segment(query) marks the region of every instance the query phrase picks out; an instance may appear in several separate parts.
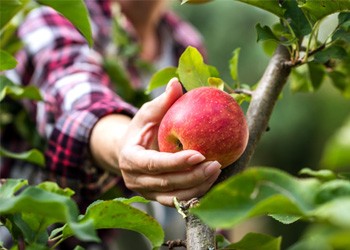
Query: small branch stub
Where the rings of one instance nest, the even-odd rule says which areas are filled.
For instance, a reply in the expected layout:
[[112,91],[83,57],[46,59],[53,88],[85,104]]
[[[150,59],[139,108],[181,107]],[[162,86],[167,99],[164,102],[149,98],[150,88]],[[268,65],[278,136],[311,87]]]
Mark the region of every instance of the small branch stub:
[[169,250],[170,249],[173,249],[177,247],[185,247],[186,249],[186,242],[184,240],[180,240],[181,239],[177,240],[170,240],[164,243],[163,246],[167,246]]
[[216,245],[215,238],[215,230],[214,230],[202,222],[199,218],[192,214],[188,213],[189,209],[199,204],[198,198],[194,198],[186,202],[180,202],[181,209],[186,215],[185,220],[186,218],[186,245],[188,250],[214,250]]

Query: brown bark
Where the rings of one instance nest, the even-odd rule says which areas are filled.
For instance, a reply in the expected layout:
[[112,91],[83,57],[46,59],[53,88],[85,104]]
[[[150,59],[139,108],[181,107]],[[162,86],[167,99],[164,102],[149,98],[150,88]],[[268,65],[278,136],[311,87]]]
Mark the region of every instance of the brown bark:
[[215,239],[215,231],[209,227],[204,223],[196,216],[191,214],[189,214],[186,218],[186,243],[187,249],[194,250],[203,250],[203,249],[207,250],[212,250],[216,249],[215,244],[216,244]]

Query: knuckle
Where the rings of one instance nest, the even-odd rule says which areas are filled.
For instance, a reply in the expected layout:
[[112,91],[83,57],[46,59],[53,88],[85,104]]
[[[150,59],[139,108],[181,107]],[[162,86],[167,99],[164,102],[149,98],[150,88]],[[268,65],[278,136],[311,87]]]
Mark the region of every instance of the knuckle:
[[160,181],[160,188],[163,190],[165,190],[169,188],[168,185],[169,187],[169,183],[168,179],[164,178],[161,178]]
[[157,165],[155,159],[150,159],[148,162],[147,167],[147,171],[150,173],[157,173]]
[[152,101],[150,101],[145,103],[141,106],[140,111],[144,111],[141,113],[146,112],[147,114],[147,110],[148,111],[152,108],[153,104],[152,106]]

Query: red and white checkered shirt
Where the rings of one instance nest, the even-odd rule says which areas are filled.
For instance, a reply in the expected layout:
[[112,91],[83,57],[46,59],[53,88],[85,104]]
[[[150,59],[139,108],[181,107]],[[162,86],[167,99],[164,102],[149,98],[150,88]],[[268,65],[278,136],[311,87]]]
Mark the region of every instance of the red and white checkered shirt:
[[[121,179],[93,165],[89,159],[88,142],[91,130],[100,117],[113,113],[122,113],[132,117],[137,109],[126,102],[116,94],[114,87],[119,83],[112,84],[102,65],[111,41],[112,16],[109,1],[88,0],[86,4],[90,13],[94,42],[94,47],[90,48],[84,38],[69,21],[49,7],[40,7],[32,10],[18,29],[18,36],[24,42],[24,47],[16,55],[18,62],[18,67],[7,75],[14,81],[23,85],[33,84],[39,87],[45,101],[30,104],[29,111],[31,115],[35,120],[39,132],[47,141],[47,147],[45,151],[46,167],[49,179],[55,181],[62,186],[68,186],[76,191],[76,197],[78,201],[88,204],[100,194],[118,183],[122,185]],[[205,53],[198,33],[187,23],[171,12],[167,12],[162,20],[160,29],[167,29],[172,42],[172,64],[176,65],[178,58],[187,46],[193,46]],[[1,178],[11,177],[12,166],[2,166],[0,170]],[[140,76],[133,70],[130,74],[136,85]]]

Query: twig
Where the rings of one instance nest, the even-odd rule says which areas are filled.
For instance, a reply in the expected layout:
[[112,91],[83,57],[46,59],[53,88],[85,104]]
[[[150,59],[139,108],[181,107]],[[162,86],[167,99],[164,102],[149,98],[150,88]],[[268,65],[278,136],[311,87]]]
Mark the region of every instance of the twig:
[[178,239],[179,240],[169,240],[162,244],[163,246],[167,246],[170,249],[172,249],[176,247],[185,247],[186,249],[186,241]]
[[253,91],[245,89],[236,89],[235,88],[234,93],[239,94],[244,94],[250,96],[254,95],[253,94]]

